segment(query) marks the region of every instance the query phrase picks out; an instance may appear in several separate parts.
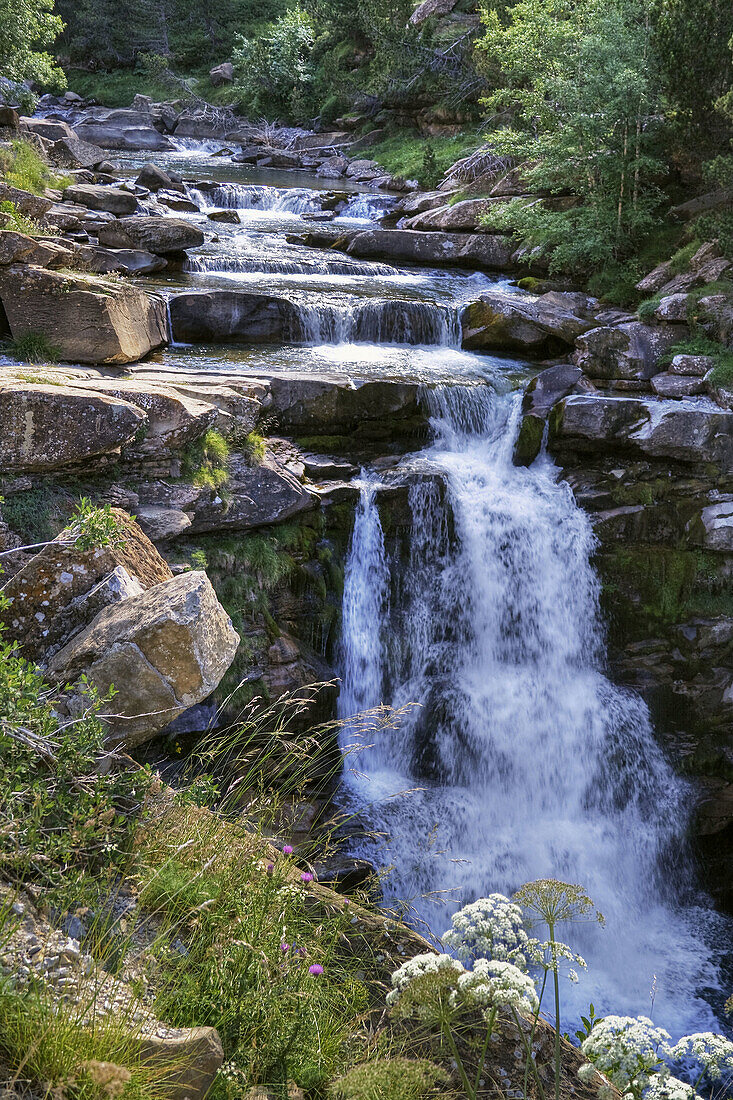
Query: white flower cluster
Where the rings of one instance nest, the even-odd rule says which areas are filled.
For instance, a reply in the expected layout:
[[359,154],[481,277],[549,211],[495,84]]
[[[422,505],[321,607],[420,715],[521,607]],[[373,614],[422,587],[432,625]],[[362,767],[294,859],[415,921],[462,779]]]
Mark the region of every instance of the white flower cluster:
[[527,969],[527,954],[529,940],[523,926],[524,920],[521,908],[503,895],[495,893],[485,898],[480,898],[458,911],[452,918],[452,928],[446,931],[442,937],[444,944],[454,949],[459,958],[465,960],[482,957],[511,963],[523,970]]
[[719,1080],[725,1072],[730,1074],[733,1070],[733,1043],[721,1035],[710,1032],[690,1034],[682,1038],[671,1050],[671,1057],[676,1061],[687,1060],[691,1055],[712,1080]]
[[444,954],[425,953],[414,957],[403,964],[391,977],[393,989],[387,996],[386,1001],[388,1005],[393,1006],[397,1003],[402,992],[414,981],[428,974],[435,974],[441,971],[453,971],[459,975],[465,974],[465,969],[461,963],[451,956]]
[[656,1027],[648,1017],[631,1017],[610,1015],[599,1021],[581,1045],[582,1053],[623,1092],[632,1081],[636,1087],[642,1089],[650,1084],[652,1070],[658,1070],[664,1058],[670,1055],[670,1035],[666,1030]]
[[[583,970],[587,969],[587,964],[584,958],[575,952],[566,944],[560,941],[541,941],[537,939],[529,939],[527,947],[527,958],[533,964],[542,966],[545,970],[559,973],[561,961],[566,960],[574,963]],[[568,968],[567,975],[570,981],[576,983],[579,979],[575,968]]]
[[650,1075],[649,1079],[650,1083],[644,1094],[644,1100],[700,1100],[693,1086],[673,1076],[668,1072],[664,1071]]
[[509,962],[483,959],[478,959],[475,964],[472,971],[468,971],[459,976],[457,992],[453,995],[455,1004],[461,1003],[482,1008],[486,1017],[494,1009],[500,1007],[510,1007],[520,1011],[524,1010],[537,1011],[539,1004],[535,987],[531,978]]

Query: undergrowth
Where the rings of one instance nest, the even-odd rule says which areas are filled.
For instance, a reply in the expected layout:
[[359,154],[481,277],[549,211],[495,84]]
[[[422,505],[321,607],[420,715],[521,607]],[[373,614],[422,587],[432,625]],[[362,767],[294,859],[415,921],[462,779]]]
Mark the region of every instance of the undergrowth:
[[0,173],[9,185],[41,196],[47,188],[63,189],[71,182],[70,178],[55,173],[44,160],[37,150],[30,142],[21,139],[12,141],[8,149],[0,149]]
[[2,350],[8,356],[23,362],[39,365],[57,363],[61,357],[61,350],[44,333],[37,331],[30,331],[4,344]]

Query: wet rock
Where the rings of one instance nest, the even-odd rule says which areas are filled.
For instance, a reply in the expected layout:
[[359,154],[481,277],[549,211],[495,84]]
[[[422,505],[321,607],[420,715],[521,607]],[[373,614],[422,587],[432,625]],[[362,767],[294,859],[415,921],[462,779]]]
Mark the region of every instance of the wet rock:
[[595,328],[577,337],[574,361],[589,378],[647,380],[660,371],[660,360],[670,349],[684,337],[684,331],[679,325],[663,326],[646,325],[638,321],[632,321],[613,326]]
[[170,175],[164,170],[152,163],[146,163],[140,171],[135,181],[138,185],[143,187],[152,192],[156,192],[162,189],[183,189],[182,185],[176,185]]
[[681,354],[673,357],[670,367],[670,373],[682,376],[703,377],[715,366],[715,361],[711,356],[697,355]]
[[0,297],[13,338],[17,339],[30,332],[43,333],[59,350],[62,358],[70,362],[93,363],[124,363],[137,361],[167,341],[167,322],[165,304],[161,298],[149,295],[133,286],[106,280],[96,276],[71,276],[39,268],[12,266],[0,268]]
[[294,374],[274,375],[269,379],[272,411],[282,428],[316,434],[330,434],[351,431],[368,422],[391,424],[395,429],[399,422],[417,417],[424,423],[426,412],[419,403],[419,387],[415,384],[326,377],[308,374]]
[[349,162],[346,157],[337,155],[327,158],[319,167],[316,172],[316,175],[321,178],[334,179],[340,179],[345,175]]
[[230,459],[225,500],[214,491],[202,493],[193,505],[191,511],[192,524],[191,533],[224,530],[247,530],[282,522],[317,506],[317,497],[271,455],[267,454],[262,462],[253,465],[243,457],[235,455]]
[[161,190],[157,194],[158,203],[176,212],[182,212],[197,213],[200,209],[198,205],[191,199],[187,196],[176,192],[166,191]]
[[64,192],[64,200],[82,205],[94,210],[105,211],[121,216],[133,214],[137,207],[137,200],[134,195],[127,191],[105,185],[77,184],[67,188]]
[[593,327],[594,322],[559,306],[554,299],[524,297],[499,291],[482,294],[482,298],[468,306],[463,315],[463,346],[468,349],[517,352],[532,355],[551,355],[570,348],[578,337]]
[[513,250],[510,240],[500,235],[420,232],[411,230],[377,230],[358,232],[351,240],[348,246],[349,254],[363,258],[385,258],[399,261],[431,264],[450,263],[473,268],[503,269],[509,266]]
[[208,218],[212,221],[233,224],[241,224],[241,219],[237,210],[233,209],[214,209],[206,212]]
[[84,266],[88,270],[97,274],[105,274],[113,272],[120,272],[127,275],[143,275],[155,273],[162,270],[167,266],[167,262],[164,258],[145,251],[133,249],[113,249],[100,246],[86,248],[82,254]]
[[85,115],[76,125],[76,135],[84,140],[107,149],[166,151],[174,148],[170,140],[154,128],[151,115],[146,112],[129,109],[116,109],[94,108]]
[[733,413],[722,410],[708,399],[700,398],[690,403],[638,397],[625,397],[597,394],[591,396],[573,395],[564,399],[553,409],[550,419],[550,444],[553,452],[571,451],[637,455],[677,461],[690,464],[715,464],[723,474],[733,473]]
[[655,375],[651,380],[651,387],[655,393],[662,397],[673,398],[691,397],[706,392],[707,387],[701,378],[674,373],[670,371]]
[[75,536],[74,531],[67,529],[35,555],[4,586],[3,593],[10,601],[10,607],[4,615],[5,637],[20,644],[27,659],[41,660],[49,652],[64,644],[108,603],[116,602],[153,586],[172,578],[170,568],[138,525],[126,514],[118,509],[112,509],[121,541],[111,546],[81,550],[69,543]]
[[551,367],[539,373],[528,385],[523,398],[523,416],[514,451],[513,460],[515,465],[530,466],[540,452],[548,414],[555,404],[574,390],[582,378],[582,373],[578,367],[563,363]]
[[115,221],[101,228],[99,234],[99,244],[107,247],[139,249],[161,255],[182,251],[200,246],[204,241],[204,235],[201,229],[187,221],[160,216],[126,217]]
[[222,608],[205,573],[193,570],[154,587],[141,595],[104,609],[89,626],[51,659],[48,670],[59,681],[74,682],[83,674],[105,695],[113,684],[118,691],[106,716],[111,740],[131,746],[144,742],[188,708],[204,700],[216,688],[233,659],[240,639]]
[[0,466],[4,471],[25,472],[46,472],[80,464],[93,457],[118,453],[121,447],[130,442],[145,421],[145,415],[130,402],[66,386],[12,382],[0,385]]
[[286,299],[242,292],[221,290],[217,291],[189,292],[172,297],[170,301],[170,317],[174,340],[192,343],[209,340],[220,342],[235,342],[244,340],[259,343],[277,342],[292,337],[300,330],[298,309]]

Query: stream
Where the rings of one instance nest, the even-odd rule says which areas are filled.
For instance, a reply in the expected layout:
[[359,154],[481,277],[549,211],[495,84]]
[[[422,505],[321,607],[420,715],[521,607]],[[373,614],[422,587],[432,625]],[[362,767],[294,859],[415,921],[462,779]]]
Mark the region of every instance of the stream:
[[[506,279],[458,270],[397,267],[310,248],[293,240],[319,218],[368,227],[391,208],[393,197],[338,183],[232,165],[191,144],[176,154],[155,155],[155,162],[212,184],[190,191],[203,208],[237,209],[241,225],[205,223],[217,239],[190,253],[183,272],[150,279],[160,290],[234,288],[284,295],[297,306],[299,323],[287,345],[275,347],[172,346],[153,358],[168,369],[235,370],[256,376],[288,371],[421,382],[432,427],[432,443],[400,461],[410,487],[411,530],[407,550],[391,546],[380,525],[377,472],[365,468],[346,568],[340,665],[345,773],[338,800],[363,826],[351,849],[385,869],[384,899],[404,903],[406,915],[439,936],[459,905],[496,890],[509,894],[527,880],[552,876],[582,884],[606,916],[606,925],[576,924],[561,934],[588,959],[588,972],[564,991],[567,1027],[593,1002],[598,1013],[650,1014],[673,1033],[720,1027],[726,990],[718,971],[731,942],[730,923],[697,888],[694,863],[685,839],[692,798],[659,749],[645,702],[607,678],[592,527],[546,453],[527,470],[510,461],[529,364],[460,350],[460,312],[488,286],[520,294]],[[352,757],[355,732],[347,718],[382,702],[407,709],[395,728],[381,732]],[[120,154],[125,170],[136,174],[144,158]],[[202,214],[175,214],[204,225]]]

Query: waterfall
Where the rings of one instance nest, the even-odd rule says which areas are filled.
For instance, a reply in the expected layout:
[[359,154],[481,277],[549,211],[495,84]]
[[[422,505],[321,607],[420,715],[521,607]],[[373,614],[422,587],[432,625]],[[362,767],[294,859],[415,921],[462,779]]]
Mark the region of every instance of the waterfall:
[[305,302],[298,305],[301,333],[296,339],[309,344],[362,343],[461,346],[461,308],[432,302],[395,299],[352,299],[337,305],[330,302]]
[[[408,901],[437,934],[448,926],[451,911],[492,890],[510,894],[525,881],[548,876],[582,884],[607,918],[607,925],[573,925],[562,934],[588,959],[588,974],[564,992],[568,1026],[593,1001],[598,1012],[650,1013],[650,990],[655,986],[654,1019],[676,1033],[715,1022],[701,991],[720,987],[712,950],[717,918],[696,895],[684,839],[690,796],[685,783],[675,776],[655,740],[647,708],[639,697],[612,684],[603,672],[604,639],[599,610],[599,582],[591,563],[595,543],[591,525],[546,455],[528,469],[513,467],[511,456],[520,410],[518,395],[497,396],[489,387],[450,387],[427,393],[436,441],[421,460],[426,470],[442,474],[446,493],[438,492],[434,479],[416,479],[409,493],[413,520],[408,560],[380,561],[379,576],[389,567],[391,598],[366,611],[373,624],[368,648],[345,614],[340,715],[346,717],[365,703],[360,683],[383,685],[384,703],[420,705],[357,757],[357,772],[347,774],[344,798],[361,812],[369,832],[388,836],[386,852],[367,840],[357,846],[362,854],[394,869],[384,882],[387,896]],[[374,582],[374,547],[354,534],[347,565],[344,607],[349,609]],[[357,525],[371,530],[379,525],[374,490],[362,497]]]
[[342,612],[343,636],[349,643],[342,648],[343,685],[340,702],[343,713],[356,714],[379,705],[383,694],[383,674],[380,630],[375,625],[381,624],[388,612],[390,576],[386,558],[383,532],[375,502],[375,483],[366,480],[362,482],[345,575],[345,588]]
[[265,185],[226,183],[190,189],[191,198],[204,210],[218,208],[246,210],[276,211],[293,214],[314,213],[321,211],[322,193],[304,188],[295,188],[281,189]]
[[358,221],[373,222],[380,220],[396,204],[396,199],[391,196],[369,193],[360,193],[349,198],[346,205],[339,215],[339,219],[346,219]]

